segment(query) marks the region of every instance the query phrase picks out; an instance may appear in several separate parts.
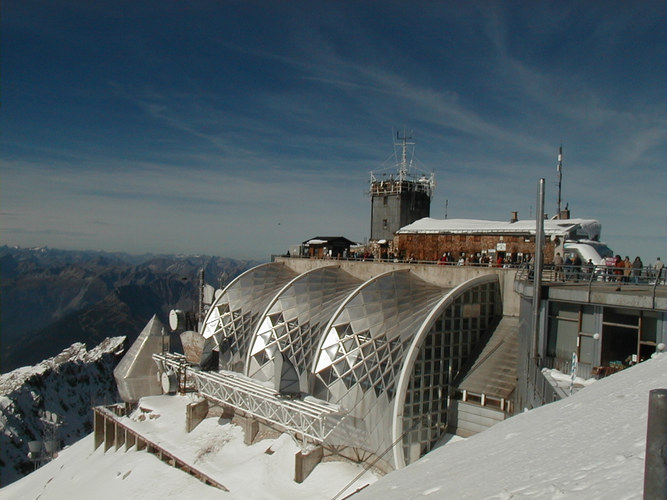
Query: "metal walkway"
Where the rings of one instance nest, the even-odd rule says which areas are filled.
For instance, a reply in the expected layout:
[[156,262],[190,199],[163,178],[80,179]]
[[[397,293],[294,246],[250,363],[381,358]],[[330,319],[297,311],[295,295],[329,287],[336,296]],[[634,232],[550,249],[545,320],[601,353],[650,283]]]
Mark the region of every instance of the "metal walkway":
[[153,354],[153,359],[167,369],[171,370],[187,381],[194,381],[198,393],[205,398],[222,405],[233,408],[260,420],[274,424],[293,434],[307,438],[321,445],[341,421],[345,415],[338,406],[309,396],[294,399],[282,397],[270,388],[250,378],[237,373],[228,371],[218,372],[201,371],[190,366],[182,358],[172,355]]

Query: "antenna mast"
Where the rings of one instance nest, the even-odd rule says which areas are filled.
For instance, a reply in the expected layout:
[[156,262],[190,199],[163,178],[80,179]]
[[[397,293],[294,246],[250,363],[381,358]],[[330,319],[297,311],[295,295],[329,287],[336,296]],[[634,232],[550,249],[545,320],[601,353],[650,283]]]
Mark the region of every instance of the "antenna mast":
[[558,218],[560,218],[561,210],[561,196],[562,174],[562,143],[559,149],[557,168],[558,180],[558,189],[557,210]]
[[407,146],[415,143],[407,141],[412,139],[412,137],[408,137],[404,129],[403,137],[400,137],[398,130],[397,133],[397,140],[402,142],[396,144],[401,146],[402,150],[401,159],[399,165],[399,180],[403,181],[407,179],[408,170],[407,151]]

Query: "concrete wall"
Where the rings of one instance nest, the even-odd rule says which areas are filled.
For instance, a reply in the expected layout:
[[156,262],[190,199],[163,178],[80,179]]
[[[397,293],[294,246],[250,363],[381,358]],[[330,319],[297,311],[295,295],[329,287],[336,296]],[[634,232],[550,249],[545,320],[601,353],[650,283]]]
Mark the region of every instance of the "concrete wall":
[[456,418],[454,433],[459,436],[464,437],[468,437],[483,431],[505,419],[505,414],[501,411],[457,400],[454,410]]
[[475,277],[491,274],[495,274],[499,277],[501,296],[503,303],[503,314],[507,316],[519,316],[519,295],[514,292],[514,279],[518,271],[513,269],[471,266],[446,266],[431,264],[415,264],[396,262],[337,260],[307,259],[276,257],[276,262],[283,262],[296,272],[301,273],[324,266],[339,265],[343,270],[364,281],[385,272],[407,268],[424,280],[446,288],[452,288]]
[[204,399],[189,403],[186,407],[186,432],[191,432],[199,423],[205,419],[208,413],[209,407],[208,401]]
[[294,481],[298,483],[302,483],[319,463],[320,463],[323,457],[323,449],[320,445],[306,453],[299,451],[295,456],[295,472]]
[[398,193],[400,182],[380,181],[372,184],[371,189],[371,240],[385,239],[390,242],[397,230],[415,221],[430,215],[430,198],[426,193],[419,189],[416,184],[409,182],[403,182]]

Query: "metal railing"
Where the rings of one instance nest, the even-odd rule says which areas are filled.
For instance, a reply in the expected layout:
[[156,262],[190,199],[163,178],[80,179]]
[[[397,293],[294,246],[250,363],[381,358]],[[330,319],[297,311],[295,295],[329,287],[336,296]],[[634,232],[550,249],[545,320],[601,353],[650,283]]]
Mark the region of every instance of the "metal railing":
[[197,371],[192,373],[197,382],[198,393],[203,396],[251,415],[259,419],[278,425],[287,431],[307,437],[317,443],[323,443],[328,436],[340,422],[344,415],[340,413],[338,408],[323,401],[316,401],[312,398],[304,399],[291,399],[282,397],[263,385],[241,376],[236,376],[230,373],[222,373]]
[[293,259],[305,259],[333,261],[371,262],[378,263],[395,263],[429,265],[439,265],[455,267],[465,266],[469,267],[486,268],[491,268],[518,269],[523,268],[528,269],[528,263],[524,262],[516,263],[503,263],[499,265],[495,262],[484,263],[474,262],[445,261],[437,260],[420,260],[412,258],[396,257],[392,256],[388,257],[377,257],[373,255],[361,256],[354,255],[348,256],[334,256],[330,257],[326,256],[292,255],[275,255],[272,257],[281,257]]
[[[620,286],[631,285],[641,285],[662,286],[666,285],[664,268],[656,271],[653,267],[631,268],[622,268],[611,266],[596,265],[592,266],[581,266],[565,265],[561,266],[545,265],[543,269],[542,278],[542,283],[612,283]],[[515,279],[533,281],[533,269],[529,266],[521,268]]]
[[158,363],[162,371],[169,370],[178,373],[179,387],[187,386],[186,381],[193,383],[198,393],[208,399],[235,409],[259,419],[279,426],[287,431],[307,438],[317,443],[322,443],[341,422],[346,415],[338,406],[312,397],[290,399],[279,394],[270,388],[250,378],[231,372],[208,372],[194,368],[187,363],[184,356],[171,353],[153,355],[154,361]]

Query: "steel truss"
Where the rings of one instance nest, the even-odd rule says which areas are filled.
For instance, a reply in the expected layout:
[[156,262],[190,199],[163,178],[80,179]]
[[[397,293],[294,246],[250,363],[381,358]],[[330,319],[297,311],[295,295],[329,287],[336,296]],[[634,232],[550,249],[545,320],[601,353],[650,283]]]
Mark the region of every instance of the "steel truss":
[[[282,397],[270,388],[242,375],[232,372],[216,372],[202,371],[187,365],[184,377],[190,381],[194,380],[197,392],[206,398],[241,411],[258,419],[280,426],[286,431],[309,439],[318,444],[322,444],[343,419],[344,415],[338,406],[309,396],[303,399],[294,399]],[[161,368],[182,371],[184,367],[183,360],[172,355],[154,354],[153,358]]]

